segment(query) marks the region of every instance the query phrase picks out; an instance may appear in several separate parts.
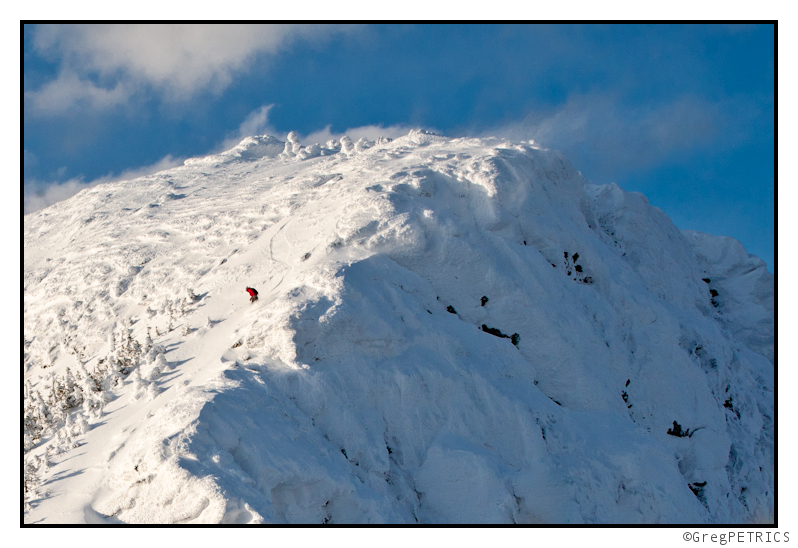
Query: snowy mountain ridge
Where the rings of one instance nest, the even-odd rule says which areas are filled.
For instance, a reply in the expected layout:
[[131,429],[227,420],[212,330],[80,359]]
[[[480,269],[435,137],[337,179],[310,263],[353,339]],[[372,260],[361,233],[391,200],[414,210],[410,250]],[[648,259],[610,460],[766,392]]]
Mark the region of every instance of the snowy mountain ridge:
[[[419,131],[394,140],[334,141],[303,147],[292,133],[286,143],[269,136],[249,137],[229,151],[135,180],[101,185],[25,218],[24,318],[26,523],[743,523],[773,521],[773,276],[734,239],[678,230],[663,212],[614,184],[593,186],[556,151],[495,139],[452,139]],[[249,305],[246,286],[258,288],[259,300]]]

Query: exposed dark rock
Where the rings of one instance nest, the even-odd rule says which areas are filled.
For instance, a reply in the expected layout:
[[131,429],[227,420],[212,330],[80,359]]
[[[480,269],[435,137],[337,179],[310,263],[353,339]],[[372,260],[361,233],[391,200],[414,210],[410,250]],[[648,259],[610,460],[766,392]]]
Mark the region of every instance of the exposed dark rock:
[[515,333],[511,336],[504,334],[498,329],[489,327],[485,324],[482,323],[481,330],[497,337],[510,339],[513,344],[517,346],[521,336],[517,333]]
[[667,430],[667,434],[677,437],[689,437],[689,429],[683,431],[681,427],[677,421],[673,421],[673,427]]

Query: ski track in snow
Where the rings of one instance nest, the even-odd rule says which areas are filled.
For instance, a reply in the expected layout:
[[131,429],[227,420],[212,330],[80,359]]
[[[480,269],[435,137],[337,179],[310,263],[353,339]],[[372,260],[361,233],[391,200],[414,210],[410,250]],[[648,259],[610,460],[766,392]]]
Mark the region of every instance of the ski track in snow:
[[[744,523],[773,521],[773,276],[734,239],[679,230],[640,194],[588,183],[560,154],[530,144],[488,139],[451,139],[418,131],[396,140],[302,147],[267,137],[248,138],[230,151],[136,180],[101,185],[24,218],[24,366],[28,403],[26,418],[51,421],[24,457],[32,466],[35,487],[26,497],[25,523]],[[96,371],[110,354],[111,333],[145,343],[147,328],[160,332],[131,369],[91,398],[105,398],[101,414],[86,404],[60,412],[46,402],[54,381],[82,371]],[[249,305],[245,286],[258,288],[259,300]]]

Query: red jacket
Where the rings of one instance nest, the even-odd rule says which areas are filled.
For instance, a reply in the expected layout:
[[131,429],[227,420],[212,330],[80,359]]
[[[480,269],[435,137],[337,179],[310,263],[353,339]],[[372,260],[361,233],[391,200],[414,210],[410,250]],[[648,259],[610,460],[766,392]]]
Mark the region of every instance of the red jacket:
[[246,290],[249,294],[252,298],[253,297],[257,296],[258,293],[257,292],[254,288],[247,287]]

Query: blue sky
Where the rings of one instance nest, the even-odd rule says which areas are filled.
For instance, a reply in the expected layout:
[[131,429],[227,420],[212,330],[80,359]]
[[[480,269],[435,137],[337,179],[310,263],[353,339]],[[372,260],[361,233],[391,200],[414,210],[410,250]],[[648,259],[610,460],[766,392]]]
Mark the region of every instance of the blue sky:
[[772,25],[599,25],[177,26],[24,26],[24,200],[26,213],[44,207],[96,183],[151,173],[181,163],[184,158],[220,151],[248,134],[270,133],[282,138],[293,129],[310,143],[336,136],[398,136],[418,126],[451,136],[476,135],[531,139],[564,152],[576,168],[597,184],[616,182],[626,190],[642,192],[680,227],[736,237],[774,271],[774,30]]

